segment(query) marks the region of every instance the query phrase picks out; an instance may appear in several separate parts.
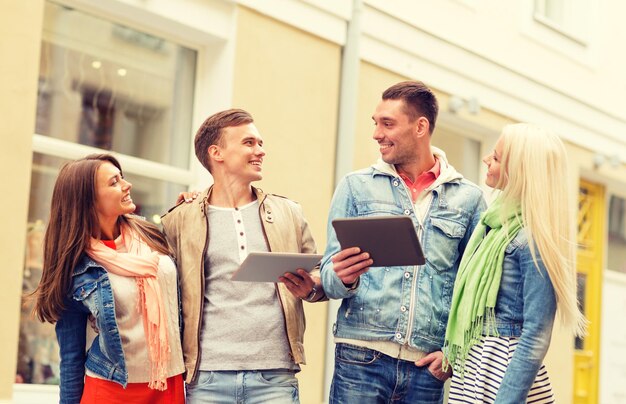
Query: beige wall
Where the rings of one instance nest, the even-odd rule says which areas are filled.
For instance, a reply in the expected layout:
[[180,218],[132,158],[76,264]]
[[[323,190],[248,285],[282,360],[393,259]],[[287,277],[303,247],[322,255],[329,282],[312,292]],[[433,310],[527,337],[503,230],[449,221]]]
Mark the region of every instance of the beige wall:
[[[268,192],[286,196],[300,203],[309,222],[319,250],[323,252],[326,237],[325,230],[328,207],[332,196],[337,119],[341,47],[264,16],[245,8],[239,8],[238,20],[233,105],[250,111],[265,142],[264,179],[259,185]],[[301,399],[303,403],[318,403],[323,401],[323,362],[325,351],[327,306],[323,304],[305,304],[307,327],[305,338],[307,364],[299,375]]]
[[0,344],[2,351],[0,358],[0,402],[9,401],[12,395],[12,386],[15,378],[19,325],[19,311],[28,203],[33,131],[37,90],[37,78],[43,6],[43,0],[34,0],[26,2],[19,0],[5,0],[0,15],[0,60],[0,109],[3,113],[0,128],[0,137],[3,141],[3,146],[0,150],[0,170],[3,174],[2,185],[4,189],[0,214],[4,230],[0,234],[0,246],[2,259],[0,305],[2,309],[2,327],[0,327]]

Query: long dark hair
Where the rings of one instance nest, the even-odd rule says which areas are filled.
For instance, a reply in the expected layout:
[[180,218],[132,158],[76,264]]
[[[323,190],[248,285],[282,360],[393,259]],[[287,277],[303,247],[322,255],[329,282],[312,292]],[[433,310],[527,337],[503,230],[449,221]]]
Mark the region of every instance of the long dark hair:
[[[104,163],[109,162],[122,171],[118,160],[110,154],[92,154],[84,158],[67,163],[62,167],[56,180],[52,196],[49,222],[44,236],[44,257],[42,279],[33,294],[36,300],[34,311],[40,321],[56,322],[64,309],[64,301],[71,285],[72,272],[83,254],[89,247],[92,235],[99,237],[100,229],[96,207],[96,176],[98,168]],[[133,215],[124,215],[117,218],[120,224],[125,223],[138,233],[150,248],[163,254],[171,254],[167,242],[160,230],[154,225]]]

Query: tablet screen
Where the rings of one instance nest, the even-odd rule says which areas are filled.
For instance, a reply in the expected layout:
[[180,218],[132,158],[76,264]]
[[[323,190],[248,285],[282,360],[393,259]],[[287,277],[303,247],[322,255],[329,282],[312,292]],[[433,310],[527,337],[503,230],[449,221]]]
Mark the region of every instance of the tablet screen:
[[391,266],[425,265],[425,259],[412,219],[407,216],[371,216],[367,217],[360,217],[337,219],[331,221],[342,249],[358,246],[363,252],[368,252],[373,261],[372,267]]

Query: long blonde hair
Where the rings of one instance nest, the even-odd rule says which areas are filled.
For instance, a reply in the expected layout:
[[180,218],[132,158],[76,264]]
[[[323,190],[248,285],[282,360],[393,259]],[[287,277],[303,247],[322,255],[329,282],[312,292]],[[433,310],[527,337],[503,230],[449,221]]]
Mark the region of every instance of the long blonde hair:
[[498,186],[502,191],[500,197],[504,205],[503,212],[510,212],[510,208],[521,205],[522,220],[528,239],[531,255],[537,265],[537,252],[544,263],[555,291],[559,316],[563,325],[571,328],[575,335],[580,336],[585,335],[587,321],[579,310],[576,291],[577,285],[575,262],[576,246],[574,236],[574,226],[571,211],[575,206],[572,199],[573,194],[568,179],[569,174],[567,156],[564,145],[557,135],[543,128],[530,124],[521,123],[504,126],[502,133],[503,147],[501,159],[501,173]]

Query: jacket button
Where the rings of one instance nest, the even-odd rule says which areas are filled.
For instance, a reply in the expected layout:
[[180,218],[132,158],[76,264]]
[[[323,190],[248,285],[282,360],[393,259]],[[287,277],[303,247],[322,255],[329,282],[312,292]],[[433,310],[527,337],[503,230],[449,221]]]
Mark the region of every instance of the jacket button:
[[395,337],[396,337],[397,340],[401,340],[402,338],[402,334],[400,333],[396,333]]
[[404,275],[404,276],[406,279],[410,278],[410,274],[409,272],[405,272]]
[[397,187],[399,185],[399,181],[395,180],[393,181],[393,185]]
[[403,312],[406,312],[407,310],[406,306],[401,306],[400,310]]
[[408,209],[407,208],[404,212],[405,215],[410,215],[411,211]]

